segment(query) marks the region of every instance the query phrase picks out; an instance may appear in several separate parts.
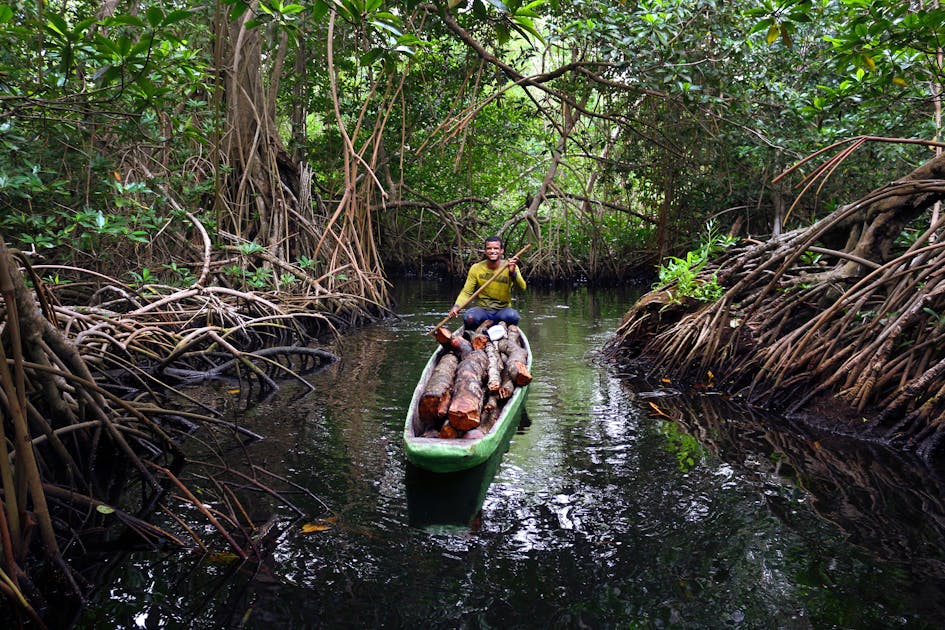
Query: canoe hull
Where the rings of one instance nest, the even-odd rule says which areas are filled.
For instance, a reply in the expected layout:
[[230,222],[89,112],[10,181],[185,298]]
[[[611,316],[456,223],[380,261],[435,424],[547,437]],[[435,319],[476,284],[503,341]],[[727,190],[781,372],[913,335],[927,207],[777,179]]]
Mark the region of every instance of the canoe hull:
[[[420,468],[434,472],[453,472],[471,468],[487,460],[505,442],[504,438],[510,430],[517,425],[526,399],[529,386],[517,387],[512,395],[503,405],[500,415],[489,433],[478,439],[448,439],[415,437],[415,428],[419,423],[417,418],[419,402],[433,368],[440,354],[439,350],[431,356],[425,367],[408,409],[404,432],[405,455],[410,462]],[[521,333],[528,357],[528,368],[531,369],[532,355],[527,337]]]

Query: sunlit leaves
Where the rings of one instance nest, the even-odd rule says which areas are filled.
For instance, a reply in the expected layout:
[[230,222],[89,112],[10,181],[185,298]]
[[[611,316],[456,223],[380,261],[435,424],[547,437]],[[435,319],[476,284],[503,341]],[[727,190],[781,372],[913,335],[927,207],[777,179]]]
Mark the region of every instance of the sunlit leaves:
[[527,40],[530,36],[540,41],[544,41],[543,37],[536,27],[534,22],[530,16],[516,14],[510,17],[513,28],[523,35]]

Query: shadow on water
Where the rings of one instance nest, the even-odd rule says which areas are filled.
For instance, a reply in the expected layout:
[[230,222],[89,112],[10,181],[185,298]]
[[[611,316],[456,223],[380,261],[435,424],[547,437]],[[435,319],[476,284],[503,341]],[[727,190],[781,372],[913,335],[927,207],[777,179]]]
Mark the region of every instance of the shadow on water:
[[[311,379],[316,391],[302,398],[289,390],[237,417],[242,426],[268,437],[247,449],[245,455],[295,486],[289,497],[305,511],[304,519],[252,495],[240,496],[254,517],[275,518],[262,564],[237,566],[225,558],[135,553],[88,578],[101,586],[79,627],[88,628],[601,628],[938,628],[945,613],[945,487],[929,470],[879,449],[818,435],[794,423],[760,414],[712,395],[692,396],[631,385],[594,358],[616,327],[633,296],[614,292],[530,290],[520,304],[536,362],[526,410],[493,458],[469,472],[433,476],[406,464],[400,437],[411,394],[431,350],[428,332],[459,289],[430,283],[398,284],[399,317],[341,340],[341,361]],[[329,522],[331,526],[307,533],[303,524]],[[240,452],[227,465],[245,464]]]
[[527,413],[522,408],[519,423],[511,422],[506,425],[506,432],[493,455],[486,461],[470,469],[451,473],[434,473],[420,468],[410,463],[406,462],[405,485],[409,526],[432,529],[451,526],[474,531],[479,529],[480,512],[487,492],[507,450],[512,434],[521,431],[527,424]]
[[[638,385],[629,395],[645,402],[687,435],[722,461],[733,463],[744,473],[762,480],[773,477],[804,491],[806,503],[824,520],[833,524],[844,537],[844,542],[860,549],[883,564],[877,567],[877,580],[896,601],[890,608],[916,612],[915,622],[945,616],[945,478],[913,457],[895,452],[884,447],[856,441],[825,432],[791,420],[757,411],[715,395],[665,397]],[[788,527],[796,527],[796,507],[782,492],[764,491],[765,508]],[[819,564],[812,558],[809,580],[826,585],[843,579],[829,563]],[[682,456],[685,448],[678,439],[674,450]]]

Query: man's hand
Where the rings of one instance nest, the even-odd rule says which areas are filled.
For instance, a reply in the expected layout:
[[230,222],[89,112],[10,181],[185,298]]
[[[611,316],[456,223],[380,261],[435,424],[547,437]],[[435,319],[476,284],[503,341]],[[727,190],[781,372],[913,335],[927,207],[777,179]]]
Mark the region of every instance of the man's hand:
[[459,312],[459,306],[455,305],[453,305],[449,312],[449,318],[453,318],[457,316]]
[[514,275],[516,273],[518,258],[516,255],[508,259],[508,267],[510,275]]

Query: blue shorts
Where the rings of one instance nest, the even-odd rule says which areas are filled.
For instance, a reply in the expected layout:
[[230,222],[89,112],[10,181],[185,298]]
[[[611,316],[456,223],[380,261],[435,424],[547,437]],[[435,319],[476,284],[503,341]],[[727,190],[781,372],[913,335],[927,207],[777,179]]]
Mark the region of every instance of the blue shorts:
[[477,328],[486,320],[491,320],[495,323],[502,321],[510,325],[517,325],[520,320],[520,315],[518,311],[511,307],[495,310],[487,309],[480,307],[469,308],[464,317],[464,323],[467,330],[473,330]]

